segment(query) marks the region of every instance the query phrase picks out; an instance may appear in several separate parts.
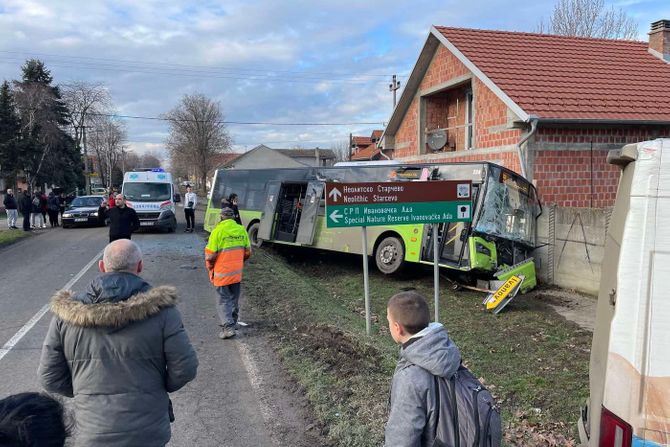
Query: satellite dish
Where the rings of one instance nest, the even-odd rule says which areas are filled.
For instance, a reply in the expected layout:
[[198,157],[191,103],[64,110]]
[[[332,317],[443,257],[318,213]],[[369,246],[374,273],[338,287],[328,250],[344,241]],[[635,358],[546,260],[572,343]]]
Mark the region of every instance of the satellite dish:
[[445,130],[436,130],[428,133],[427,142],[429,148],[433,151],[438,151],[442,149],[446,145],[447,141],[447,134]]

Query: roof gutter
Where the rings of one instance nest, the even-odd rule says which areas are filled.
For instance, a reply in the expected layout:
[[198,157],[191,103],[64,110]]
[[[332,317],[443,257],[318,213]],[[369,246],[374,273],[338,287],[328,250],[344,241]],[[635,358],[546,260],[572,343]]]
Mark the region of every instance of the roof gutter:
[[530,116],[529,120],[531,127],[531,129],[529,133],[521,139],[517,145],[517,150],[521,169],[521,173],[524,178],[527,178],[526,161],[525,155],[522,146],[536,133],[537,129],[538,122],[538,118],[534,116]]

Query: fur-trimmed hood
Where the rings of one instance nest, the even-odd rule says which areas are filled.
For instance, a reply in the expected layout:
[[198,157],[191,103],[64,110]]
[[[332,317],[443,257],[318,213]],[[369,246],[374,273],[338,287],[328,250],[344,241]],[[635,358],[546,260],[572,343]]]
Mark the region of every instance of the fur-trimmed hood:
[[178,300],[176,288],[171,286],[161,286],[137,293],[124,300],[92,303],[86,303],[79,300],[74,292],[67,290],[60,290],[51,298],[50,309],[57,317],[69,324],[82,327],[112,327],[116,328],[123,327],[133,322],[144,320],[159,313],[163,308],[175,306]]

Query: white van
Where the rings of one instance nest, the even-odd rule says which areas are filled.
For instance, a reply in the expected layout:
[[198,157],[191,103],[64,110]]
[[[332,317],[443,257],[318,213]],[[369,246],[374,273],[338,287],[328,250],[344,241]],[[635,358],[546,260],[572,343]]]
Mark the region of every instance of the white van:
[[176,231],[175,199],[177,199],[172,181],[172,175],[160,168],[155,168],[150,170],[125,172],[122,189],[122,193],[126,199],[128,205],[136,211],[142,227],[162,229],[172,232]]
[[670,280],[670,139],[659,139],[626,146],[609,154],[608,162],[619,166],[622,170],[616,201],[607,234],[590,365],[590,398],[581,415],[579,429],[581,441],[591,447],[653,447],[670,445],[670,291],[665,280]]

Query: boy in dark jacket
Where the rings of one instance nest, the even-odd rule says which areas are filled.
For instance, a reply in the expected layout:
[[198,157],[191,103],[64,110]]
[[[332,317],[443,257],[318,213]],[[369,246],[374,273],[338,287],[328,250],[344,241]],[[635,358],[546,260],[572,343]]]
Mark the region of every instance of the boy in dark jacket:
[[436,422],[436,388],[434,376],[451,377],[458,370],[461,358],[459,349],[450,339],[446,329],[439,323],[430,323],[430,314],[425,298],[415,291],[397,293],[389,301],[387,309],[387,317],[390,333],[394,341],[401,345],[400,356],[392,381],[389,418],[385,430],[385,447],[429,447],[433,445]]
[[138,275],[142,270],[142,255],[138,246],[130,240],[118,240],[106,246],[99,268],[103,274],[95,279],[84,292],[58,291],[51,301],[51,310],[54,315],[44,341],[38,374],[42,385],[47,391],[74,398],[77,428],[75,446],[118,447],[131,446],[162,447],[171,439],[169,393],[179,390],[196,376],[198,360],[184,328],[180,314],[176,307],[177,293],[175,287],[163,286],[153,288]]

